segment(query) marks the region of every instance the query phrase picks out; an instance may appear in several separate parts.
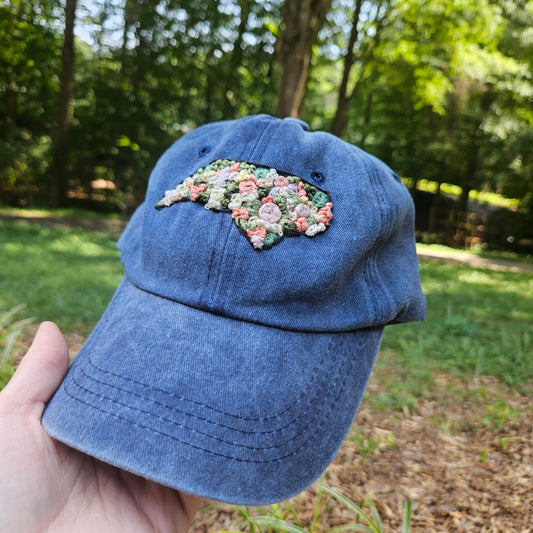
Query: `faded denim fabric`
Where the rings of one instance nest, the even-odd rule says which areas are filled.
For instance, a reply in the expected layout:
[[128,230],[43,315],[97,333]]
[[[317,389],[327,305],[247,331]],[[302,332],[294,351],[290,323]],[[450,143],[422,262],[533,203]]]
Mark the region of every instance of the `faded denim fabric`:
[[[43,425],[51,436],[102,460],[161,483],[202,497],[240,504],[267,504],[293,496],[316,480],[338,452],[356,413],[378,351],[385,325],[425,319],[425,301],[421,291],[414,239],[414,208],[409,194],[396,175],[383,162],[325,132],[310,132],[303,122],[260,115],[203,126],[179,139],[160,159],[150,177],[145,202],[139,207],[119,241],[125,275],[112,300],[44,414]],[[157,211],[154,206],[161,196],[206,165],[218,159],[244,161],[297,176],[329,193],[333,217],[327,230],[313,237],[286,237],[270,249],[256,251],[235,225],[230,213],[211,211],[198,202],[185,201]]]

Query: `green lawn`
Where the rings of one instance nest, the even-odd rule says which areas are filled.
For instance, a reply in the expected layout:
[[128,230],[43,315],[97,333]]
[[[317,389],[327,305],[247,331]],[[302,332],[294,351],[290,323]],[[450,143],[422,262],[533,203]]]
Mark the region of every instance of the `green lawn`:
[[64,330],[87,334],[91,330],[109,301],[122,275],[123,270],[115,244],[116,238],[106,234],[87,233],[82,231],[61,231],[37,225],[26,226],[0,222],[0,312],[21,304],[25,305],[22,313],[38,322],[45,320],[53,320]]
[[[379,364],[392,366],[390,394],[384,401],[395,401],[405,407],[430,385],[434,369],[453,370],[468,382],[483,374],[498,376],[506,383],[517,388],[532,384],[533,374],[533,274],[527,274],[474,269],[463,265],[429,262],[421,262],[422,283],[428,302],[428,320],[424,323],[391,326],[387,328],[383,344],[384,355]],[[115,245],[116,237],[106,234],[56,230],[36,225],[28,226],[0,222],[0,314],[20,304],[26,306],[17,315],[17,319],[32,317],[35,323],[45,320],[54,320],[65,332],[74,331],[84,336],[89,333],[110,300],[123,272]]]
[[466,379],[473,379],[478,373],[500,376],[507,384],[514,385],[533,378],[533,274],[482,270],[456,264],[421,262],[422,285],[428,302],[428,320],[422,324],[399,325],[388,328],[383,345],[387,349],[399,352],[406,362],[413,359],[420,365],[427,357],[445,367],[460,371]]

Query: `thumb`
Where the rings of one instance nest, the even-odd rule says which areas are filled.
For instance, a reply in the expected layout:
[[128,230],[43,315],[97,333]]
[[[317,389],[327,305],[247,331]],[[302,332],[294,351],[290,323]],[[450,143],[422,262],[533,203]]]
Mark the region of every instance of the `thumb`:
[[40,417],[45,405],[50,399],[68,370],[69,361],[67,344],[58,327],[53,322],[43,322],[40,326],[29,350],[22,360],[17,370],[8,384],[1,393],[0,408],[22,411],[32,411],[37,410],[36,414]]

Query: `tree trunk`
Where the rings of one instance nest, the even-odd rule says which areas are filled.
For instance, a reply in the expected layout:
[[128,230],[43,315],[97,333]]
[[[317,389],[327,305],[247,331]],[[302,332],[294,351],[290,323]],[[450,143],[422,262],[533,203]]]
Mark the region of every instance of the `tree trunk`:
[[361,135],[362,133],[361,139],[359,143],[360,148],[363,150],[366,142],[366,138],[368,134],[372,111],[373,93],[374,92],[370,91],[367,96],[365,106],[363,122],[363,126],[361,129]]
[[[361,14],[363,0],[357,0],[355,9],[347,52],[344,58],[344,62],[343,75],[338,94],[338,103],[335,116],[332,123],[331,131],[334,135],[341,136],[344,129],[346,110],[350,102],[357,93],[362,84],[368,77],[362,73],[350,93],[348,91],[348,83],[351,70],[356,59],[355,52],[355,45],[358,39],[358,24]],[[373,23],[375,26],[375,32],[371,42],[367,42],[367,46],[361,46],[360,59],[363,65],[367,64],[373,56],[375,49],[379,43],[381,30],[387,18],[390,6],[390,0],[386,0],[384,12],[382,12],[383,0],[378,3],[375,10],[375,17]]]
[[59,207],[65,203],[67,196],[67,180],[69,168],[69,150],[70,146],[69,137],[73,114],[72,101],[74,82],[74,31],[76,4],[78,0],[66,0],[65,11],[65,20],[64,41],[62,51],[62,71],[60,81],[59,114],[57,135],[53,168],[52,183],[49,200],[51,207]]
[[248,24],[248,20],[251,12],[252,4],[250,0],[239,0],[240,12],[240,19],[238,31],[238,35],[234,43],[228,71],[228,75],[226,81],[224,107],[224,118],[235,118],[240,97],[241,85],[240,80],[241,78],[238,73],[238,67],[242,64],[243,54],[242,44]]
[[277,116],[282,117],[288,116],[293,117],[298,117],[304,99],[310,68],[312,49],[327,12],[333,0],[285,0],[283,8],[283,20],[285,27],[280,39],[277,44],[277,52],[279,68]]
[[334,135],[340,136],[344,128],[345,116],[345,112],[348,101],[347,88],[350,74],[354,61],[354,46],[358,36],[358,24],[363,0],[357,0],[352,25],[347,52],[344,58],[343,76],[339,90],[337,107],[331,130]]
[[428,229],[428,233],[433,234],[437,234],[441,228],[441,206],[442,202],[441,189],[441,184],[439,180],[437,190],[433,197],[429,213]]
[[[492,93],[490,89],[486,88],[480,99],[480,110],[471,130],[470,142],[466,158],[466,164],[459,184],[462,191],[453,214],[453,221],[455,225],[456,234],[462,233],[467,223],[468,203],[469,193],[476,185],[476,176],[478,168],[478,163],[483,121],[489,110],[493,99]],[[459,243],[463,245],[464,241]]]

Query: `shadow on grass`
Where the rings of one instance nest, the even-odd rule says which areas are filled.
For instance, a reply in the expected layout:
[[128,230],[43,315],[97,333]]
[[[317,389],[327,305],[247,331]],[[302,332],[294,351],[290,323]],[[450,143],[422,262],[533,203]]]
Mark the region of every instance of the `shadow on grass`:
[[477,376],[484,374],[498,376],[509,385],[518,387],[533,381],[533,362],[530,356],[533,351],[533,275],[526,273],[500,272],[476,269],[461,265],[429,262],[421,262],[422,285],[428,302],[428,318],[426,322],[402,325],[387,328],[383,344],[384,350],[394,351],[399,370],[408,380],[411,376],[418,381],[430,380],[432,366],[459,372],[466,381],[475,380]]
[[108,234],[77,231],[59,230],[37,225],[25,226],[0,222],[0,309],[7,309],[19,304],[25,304],[27,316],[32,316],[37,323],[46,320],[55,321],[65,331],[76,329],[80,333],[88,333],[92,328],[104,310],[121,278],[123,271],[115,243],[117,238]]

